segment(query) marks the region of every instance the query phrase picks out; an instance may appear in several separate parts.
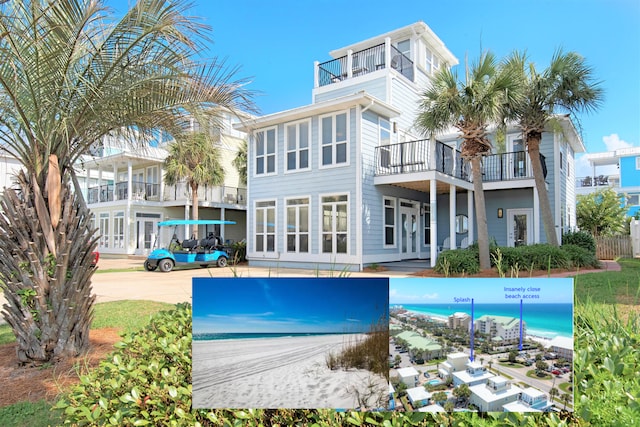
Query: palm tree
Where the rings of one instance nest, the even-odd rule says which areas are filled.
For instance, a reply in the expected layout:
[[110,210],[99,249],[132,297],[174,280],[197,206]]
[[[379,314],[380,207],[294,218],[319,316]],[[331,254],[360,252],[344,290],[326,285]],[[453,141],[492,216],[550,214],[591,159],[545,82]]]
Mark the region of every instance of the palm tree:
[[462,156],[471,166],[474,190],[474,200],[477,223],[480,269],[490,269],[489,239],[482,181],[482,157],[490,153],[492,147],[486,127],[504,116],[503,104],[514,103],[517,98],[517,83],[511,75],[511,69],[507,68],[500,70],[494,55],[489,52],[482,54],[478,62],[467,68],[464,82],[459,81],[456,73],[445,67],[440,69],[434,78],[431,86],[424,93],[416,123],[418,128],[430,135],[444,131],[453,126],[460,131],[463,141],[461,146]]
[[243,88],[244,80],[234,80],[237,71],[214,59],[210,64],[197,64],[196,57],[203,46],[207,28],[185,14],[185,4],[178,0],[140,0],[119,20],[110,19],[109,12],[100,1],[70,0],[9,1],[0,8],[0,150],[17,158],[23,167],[13,188],[5,189],[0,204],[0,285],[7,300],[3,316],[17,337],[17,357],[19,362],[40,364],[78,355],[89,345],[89,328],[95,296],[91,292],[91,253],[97,242],[92,213],[87,209],[74,168],[77,161],[105,136],[151,135],[159,130],[177,136],[193,116],[201,123],[208,123],[218,107],[233,110],[252,109],[251,93]]
[[[192,203],[192,219],[198,220],[199,216],[198,209],[198,190],[201,185],[221,185],[224,180],[224,170],[220,162],[220,156],[218,151],[206,134],[199,132],[178,137],[169,147],[169,154],[164,163],[165,173],[164,178],[167,185],[174,185],[182,181],[186,181],[191,191]],[[193,230],[194,237],[198,239],[198,229],[196,225]]]
[[236,169],[238,171],[241,183],[245,185],[247,184],[247,142],[245,139],[240,146],[238,152],[232,162],[233,165]]
[[539,200],[540,211],[545,231],[547,243],[558,247],[558,240],[555,228],[555,224],[545,183],[540,153],[540,144],[545,127],[553,120],[557,111],[572,113],[595,111],[599,106],[603,96],[603,91],[598,82],[594,81],[593,71],[586,63],[583,57],[574,52],[564,53],[560,49],[554,53],[549,67],[541,73],[537,72],[533,63],[527,63],[526,55],[516,52],[505,62],[505,67],[510,68],[512,73],[517,74],[524,96],[510,106],[510,114],[518,123],[522,130],[531,164]]

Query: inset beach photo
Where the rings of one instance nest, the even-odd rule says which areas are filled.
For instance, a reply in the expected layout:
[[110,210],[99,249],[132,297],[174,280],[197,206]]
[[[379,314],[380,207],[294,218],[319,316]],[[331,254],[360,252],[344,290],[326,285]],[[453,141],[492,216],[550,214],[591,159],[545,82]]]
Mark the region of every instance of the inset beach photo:
[[393,389],[389,409],[409,411],[440,412],[466,411],[493,412],[532,412],[571,411],[573,401],[573,279],[558,278],[536,279],[391,279],[390,284],[390,376]]
[[330,408],[368,411],[387,408],[389,399],[388,334],[389,316],[389,291],[387,278],[193,278],[193,334],[192,357],[193,408]]

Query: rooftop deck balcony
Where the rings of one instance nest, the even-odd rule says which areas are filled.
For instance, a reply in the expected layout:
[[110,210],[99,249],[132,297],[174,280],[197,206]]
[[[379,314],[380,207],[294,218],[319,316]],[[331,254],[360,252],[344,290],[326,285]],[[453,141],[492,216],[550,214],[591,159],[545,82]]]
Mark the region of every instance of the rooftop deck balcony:
[[576,177],[576,189],[585,188],[589,189],[593,191],[607,187],[611,187],[616,188],[620,187],[620,175],[600,175],[596,176]]
[[328,61],[315,64],[315,87],[325,86],[368,74],[380,70],[390,68],[395,70],[411,81],[414,81],[414,64],[412,60],[390,44],[389,39],[386,42],[360,51],[355,52],[349,51],[347,55]]
[[[413,141],[376,147],[375,156],[375,176],[395,175],[407,173],[429,171],[437,171],[466,181],[471,182],[470,165],[463,160],[460,151],[438,141],[431,155],[430,140]],[[493,182],[508,181],[518,179],[533,179],[533,174],[529,159],[526,152],[521,151],[490,155],[483,158],[483,182]],[[543,159],[543,170],[547,168]]]

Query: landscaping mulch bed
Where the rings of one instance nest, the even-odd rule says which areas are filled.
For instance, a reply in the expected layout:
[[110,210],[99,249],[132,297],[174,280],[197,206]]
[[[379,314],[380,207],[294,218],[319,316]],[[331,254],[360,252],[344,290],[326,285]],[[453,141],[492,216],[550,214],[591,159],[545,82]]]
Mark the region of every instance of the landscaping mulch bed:
[[90,369],[98,366],[101,360],[114,350],[113,345],[121,339],[118,328],[104,328],[102,329],[90,330],[90,347],[86,353],[75,358],[55,365],[31,366],[19,366],[16,357],[16,343],[0,345],[0,396],[0,407],[26,401],[35,402],[43,400],[54,402],[58,394],[68,389],[79,382],[79,376],[85,373]]

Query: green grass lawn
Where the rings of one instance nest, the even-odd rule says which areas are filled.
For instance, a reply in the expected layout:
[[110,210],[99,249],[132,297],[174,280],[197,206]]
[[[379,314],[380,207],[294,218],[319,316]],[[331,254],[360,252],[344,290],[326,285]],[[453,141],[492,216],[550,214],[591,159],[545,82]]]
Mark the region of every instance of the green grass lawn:
[[622,268],[620,272],[609,271],[596,273],[581,274],[575,276],[575,295],[576,303],[584,303],[588,300],[599,303],[614,304],[630,304],[634,305],[640,303],[640,259],[620,259],[618,261]]

